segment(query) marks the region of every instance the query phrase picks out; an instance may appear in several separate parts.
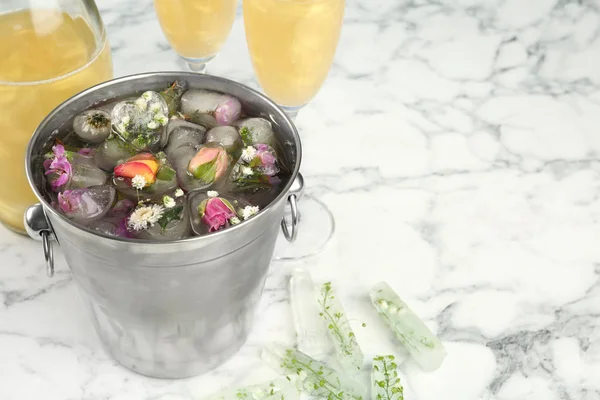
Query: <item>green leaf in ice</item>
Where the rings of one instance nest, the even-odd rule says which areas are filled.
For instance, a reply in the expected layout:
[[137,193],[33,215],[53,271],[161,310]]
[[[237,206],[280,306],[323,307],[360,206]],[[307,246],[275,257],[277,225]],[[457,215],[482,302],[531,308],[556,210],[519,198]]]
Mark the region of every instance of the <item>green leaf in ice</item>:
[[403,394],[404,390],[397,372],[397,364],[394,362],[395,358],[391,355],[387,355],[383,356],[378,356],[373,359],[372,380],[372,395],[375,400],[403,400],[404,398]]
[[180,219],[180,216],[183,210],[183,206],[177,206],[172,208],[166,209],[162,215],[162,216],[158,221],[158,223],[163,231],[164,231],[169,223],[169,222]]

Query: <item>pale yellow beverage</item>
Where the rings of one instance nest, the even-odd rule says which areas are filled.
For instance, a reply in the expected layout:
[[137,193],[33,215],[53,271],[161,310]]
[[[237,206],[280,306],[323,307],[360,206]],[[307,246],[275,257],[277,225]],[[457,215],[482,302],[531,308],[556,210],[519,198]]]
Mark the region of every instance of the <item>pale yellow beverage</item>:
[[32,9],[0,15],[0,196],[0,222],[16,231],[24,232],[23,215],[27,207],[37,201],[28,184],[24,170],[26,146],[36,127],[49,112],[72,95],[98,83],[112,78],[112,66],[109,46],[105,38],[99,44],[88,24],[82,18],[73,18],[59,11],[40,9]]
[[299,107],[309,102],[319,90],[325,79],[331,66],[339,39],[344,10],[344,0],[243,0],[244,19],[247,41],[255,72],[265,93],[278,103],[290,107]]
[[179,55],[189,60],[206,60],[216,55],[226,40],[233,24],[238,0],[155,0],[155,9],[162,28],[170,44]]

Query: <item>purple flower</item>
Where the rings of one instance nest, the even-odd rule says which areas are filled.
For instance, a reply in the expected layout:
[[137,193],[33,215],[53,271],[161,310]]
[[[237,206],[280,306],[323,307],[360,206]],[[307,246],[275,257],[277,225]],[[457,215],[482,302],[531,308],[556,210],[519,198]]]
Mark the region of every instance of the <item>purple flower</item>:
[[261,171],[264,175],[271,176],[276,174],[280,171],[276,164],[277,161],[274,150],[268,145],[264,144],[255,145],[256,152],[256,156],[260,159],[261,165]]
[[71,214],[75,213],[79,210],[81,206],[82,190],[66,190],[63,192],[58,194],[58,206],[61,211],[66,214]]
[[226,96],[225,100],[217,106],[215,110],[214,115],[218,125],[227,125],[236,120],[239,116],[241,112],[241,106],[240,101],[233,97]]
[[59,191],[60,188],[69,182],[72,175],[72,167],[66,156],[65,148],[61,145],[56,145],[52,147],[54,157],[45,161],[43,165],[46,170],[45,175],[49,176],[49,181],[51,186],[54,191]]

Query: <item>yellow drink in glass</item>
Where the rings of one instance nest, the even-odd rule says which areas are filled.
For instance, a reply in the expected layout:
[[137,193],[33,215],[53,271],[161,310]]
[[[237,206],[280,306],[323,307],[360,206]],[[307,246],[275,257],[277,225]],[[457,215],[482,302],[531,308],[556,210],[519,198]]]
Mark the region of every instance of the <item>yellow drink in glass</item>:
[[205,62],[216,55],[226,40],[233,24],[238,0],[155,0],[155,10],[164,33],[174,50],[187,61],[198,62]]
[[109,45],[105,38],[99,43],[90,26],[81,18],[76,18],[57,10],[31,9],[0,14],[0,48],[2,52],[0,59],[0,130],[2,137],[0,144],[0,222],[17,232],[24,232],[23,215],[27,207],[36,202],[25,175],[25,149],[33,132],[44,117],[53,109],[69,97],[93,85],[112,78],[112,65]]
[[281,105],[288,107],[300,107],[309,102],[316,94],[324,82],[333,61],[340,34],[344,11],[344,0],[243,0],[244,19],[247,41],[255,72],[266,94]]

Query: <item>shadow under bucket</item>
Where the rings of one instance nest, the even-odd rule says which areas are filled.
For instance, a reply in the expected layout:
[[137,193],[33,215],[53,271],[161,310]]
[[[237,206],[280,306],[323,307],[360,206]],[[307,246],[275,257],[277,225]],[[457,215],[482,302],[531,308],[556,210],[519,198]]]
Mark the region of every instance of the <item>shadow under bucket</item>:
[[[263,95],[241,84],[222,78],[186,72],[161,72],[135,75],[116,79],[93,87],[69,99],[54,110],[36,130],[27,149],[26,168],[28,179],[40,203],[30,208],[25,217],[29,235],[43,242],[49,276],[52,274],[52,240],[60,245],[91,316],[93,323],[106,350],[122,365],[144,375],[162,378],[182,378],[200,374],[216,367],[233,355],[246,341],[263,288],[287,202],[296,200],[290,189],[298,174],[301,158],[301,148],[298,133],[290,120],[276,104]],[[93,106],[151,90],[160,91],[176,80],[186,81],[191,89],[208,89],[230,94],[238,98],[247,114],[264,118],[271,121],[292,175],[277,198],[253,218],[239,225],[201,237],[193,237],[171,242],[143,241],[111,237],[75,224],[55,211],[43,196],[44,178],[40,155],[50,148],[56,135],[70,128],[75,115]]]

